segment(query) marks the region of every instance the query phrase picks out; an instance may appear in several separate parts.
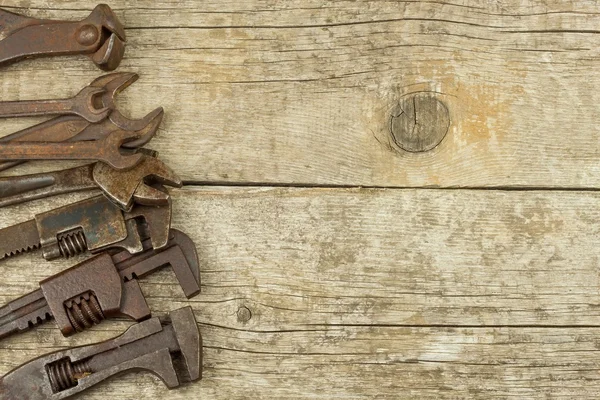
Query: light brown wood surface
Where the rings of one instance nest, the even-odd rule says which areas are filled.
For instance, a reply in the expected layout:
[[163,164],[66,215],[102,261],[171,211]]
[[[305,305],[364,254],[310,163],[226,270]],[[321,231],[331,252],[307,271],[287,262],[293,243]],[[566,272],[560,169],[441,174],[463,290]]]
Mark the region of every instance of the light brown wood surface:
[[[188,302],[168,270],[145,278],[142,285],[155,316],[181,306],[192,305],[204,339],[204,379],[197,383],[169,392],[157,378],[139,372],[106,382],[79,398],[100,399],[172,398],[177,399],[443,399],[474,398],[597,399],[600,395],[599,339],[600,181],[599,45],[600,7],[594,0],[325,1],[321,0],[117,1],[109,3],[127,27],[128,47],[120,71],[138,72],[142,78],[118,97],[119,110],[138,118],[160,105],[166,108],[164,124],[150,146],[188,182],[184,189],[174,191],[174,225],[195,240],[201,260],[202,294]],[[0,70],[0,100],[71,97],[101,73],[86,58],[28,60]],[[122,333],[129,321],[113,321],[71,338],[63,338],[52,323],[0,342],[0,374],[46,352],[106,339]],[[1,304],[35,289],[38,282],[77,261],[47,262],[34,253],[2,261]],[[1,7],[38,18],[83,19],[94,5],[85,1],[0,0]],[[35,213],[80,197],[64,197],[0,210],[0,227],[27,220]],[[2,120],[1,136],[40,119]],[[38,168],[27,165],[10,173],[26,173]]]

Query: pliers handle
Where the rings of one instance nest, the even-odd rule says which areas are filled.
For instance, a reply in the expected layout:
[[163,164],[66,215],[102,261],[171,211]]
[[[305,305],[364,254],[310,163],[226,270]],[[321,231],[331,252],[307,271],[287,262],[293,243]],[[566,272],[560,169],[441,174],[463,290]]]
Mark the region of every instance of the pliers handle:
[[31,57],[56,56],[82,54],[88,55],[99,68],[107,71],[116,69],[123,57],[126,38],[124,28],[108,5],[100,3],[84,21],[75,22],[36,19],[0,10],[0,66],[26,58]]

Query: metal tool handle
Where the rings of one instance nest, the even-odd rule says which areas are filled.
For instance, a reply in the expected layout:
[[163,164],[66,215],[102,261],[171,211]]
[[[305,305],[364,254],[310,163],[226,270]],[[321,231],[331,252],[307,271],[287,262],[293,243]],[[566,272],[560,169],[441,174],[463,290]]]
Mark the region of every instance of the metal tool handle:
[[76,22],[48,20],[37,20],[0,10],[0,66],[29,57],[86,54],[103,70],[113,70],[118,66],[123,56],[125,43],[125,30],[112,11],[106,4],[99,4],[85,20]]
[[50,115],[71,114],[73,111],[73,102],[69,99],[61,99],[57,100],[43,100],[21,101],[8,101],[0,103],[0,116],[4,117],[39,116],[44,115]]
[[99,141],[91,141],[67,143],[29,142],[14,142],[0,143],[0,161],[31,160],[87,160],[102,161],[117,169],[126,169],[131,168],[138,164],[143,158],[143,154],[121,154],[120,146],[125,142],[129,140],[139,138],[135,132],[116,131]]
[[134,325],[121,335],[103,342],[64,350],[44,355],[28,362],[11,371],[0,379],[0,400],[24,399],[33,400],[55,400],[68,398],[92,387],[112,376],[133,370],[147,371],[159,377],[168,388],[174,388],[184,383],[202,379],[202,339],[191,308],[186,307],[170,312],[170,321],[161,322],[158,318],[153,318]]
[[0,308],[0,340],[17,333],[25,331],[50,319],[51,319],[50,312],[42,292],[38,289],[18,299],[12,301],[8,304]]
[[27,27],[37,25],[44,23],[46,24],[54,22],[61,22],[59,21],[45,20],[28,17],[10,12],[2,9],[0,9],[0,40],[4,39],[12,33],[13,33]]
[[[30,56],[51,56],[92,53],[97,50],[101,34],[95,26],[78,22],[69,22],[43,21],[42,23],[28,26],[10,34],[0,42],[0,65],[17,61]],[[30,40],[36,38],[40,40]]]
[[81,117],[92,123],[99,122],[106,118],[112,109],[105,107],[95,108],[94,97],[104,93],[103,88],[87,87],[82,90],[74,97],[67,99],[37,100],[12,101],[0,102],[0,117],[14,117],[29,116],[52,115],[76,115]]
[[83,166],[65,170],[21,176],[7,177],[0,178],[0,207],[12,205],[65,193],[69,193],[84,190],[90,190],[98,188],[92,177],[94,164],[91,164]]

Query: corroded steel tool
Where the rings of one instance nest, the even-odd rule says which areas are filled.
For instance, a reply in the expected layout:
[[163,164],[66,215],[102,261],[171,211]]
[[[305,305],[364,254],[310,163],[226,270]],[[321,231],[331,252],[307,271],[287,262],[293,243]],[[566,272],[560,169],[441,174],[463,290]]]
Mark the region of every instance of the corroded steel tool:
[[101,189],[103,194],[123,210],[128,211],[136,204],[151,206],[167,206],[170,198],[168,193],[150,186],[149,184],[158,184],[178,187],[182,187],[182,180],[168,167],[155,157],[155,153],[145,150],[142,153],[142,161],[133,168],[126,170],[116,170],[105,164],[100,162],[73,168],[46,173],[0,178],[0,207],[61,194],[85,190]]
[[142,160],[142,154],[121,151],[121,146],[128,141],[139,139],[137,132],[133,132],[121,130],[115,130],[102,139],[94,141],[60,142],[0,142],[0,161],[55,160],[87,160],[102,161],[117,169],[126,169],[134,167]]
[[89,251],[94,254],[109,249],[124,249],[134,254],[143,251],[142,240],[149,238],[154,249],[164,248],[168,241],[171,218],[171,205],[156,207],[136,205],[128,212],[124,212],[103,196],[98,196],[36,215],[32,220],[0,229],[0,259],[35,250],[41,247],[45,259],[50,260],[62,257],[67,258]]
[[27,330],[53,318],[64,336],[68,336],[89,328],[105,319],[120,316],[125,316],[138,321],[148,318],[151,314],[137,280],[163,267],[171,266],[187,298],[191,298],[200,292],[200,279],[197,253],[194,244],[188,236],[178,230],[171,230],[167,247],[160,251],[154,251],[149,240],[143,242],[144,251],[135,255],[124,251],[112,255],[106,252],[89,259],[41,282],[39,289],[9,303],[0,309],[0,339]]
[[[114,125],[125,130],[136,131],[145,128],[149,122],[147,118],[137,121],[126,118],[118,111],[115,102],[115,97],[137,80],[139,76],[134,73],[114,73],[101,76],[84,88],[75,96],[69,99],[9,101],[0,102],[0,117],[16,117],[46,115],[65,115],[78,116],[91,123],[97,123],[109,118]],[[10,140],[24,135],[19,133],[2,138],[2,141]],[[162,107],[152,111],[153,117],[158,113],[162,114]],[[28,137],[29,140],[42,141],[33,137]],[[28,135],[32,135],[31,130],[27,130]],[[79,129],[81,130],[88,126],[84,125]],[[59,140],[47,140],[51,141],[61,141]]]
[[160,378],[170,390],[182,384],[201,379],[202,365],[202,341],[191,307],[186,307],[170,312],[168,321],[155,318],[133,325],[122,335],[104,342],[65,350],[45,355],[21,366],[10,372],[0,380],[0,400],[51,400],[64,399],[79,393],[112,376],[132,370],[143,370],[152,373]]
[[[113,132],[122,130],[135,132],[136,139],[122,144],[122,148],[134,150],[146,144],[154,137],[161,123],[164,113],[163,109],[159,108],[150,113],[145,117],[139,120],[131,120],[125,127],[117,126],[110,118],[94,124],[74,116],[61,116],[15,133],[0,138],[0,142],[59,142],[92,141],[101,140]],[[5,161],[0,163],[0,172],[9,169],[27,161]],[[111,115],[118,113],[115,109]]]
[[111,110],[107,107],[96,107],[95,97],[104,93],[103,89],[92,87],[85,87],[76,96],[66,99],[38,100],[6,101],[0,103],[0,117],[6,118],[11,117],[54,115],[76,115],[81,117],[92,123],[101,121],[109,116]]
[[88,55],[99,68],[107,71],[116,69],[123,58],[125,47],[126,37],[124,28],[108,5],[100,3],[84,21],[75,22],[35,19],[12,13],[0,9],[0,66],[26,58],[33,57],[53,56],[83,54]]

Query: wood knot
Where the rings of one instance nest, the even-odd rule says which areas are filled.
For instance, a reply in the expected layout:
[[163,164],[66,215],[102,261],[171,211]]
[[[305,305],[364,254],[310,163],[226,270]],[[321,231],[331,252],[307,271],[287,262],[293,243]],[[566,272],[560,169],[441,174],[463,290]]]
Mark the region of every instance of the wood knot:
[[450,124],[450,118],[448,109],[444,103],[436,98],[435,94],[431,93],[419,93],[401,99],[397,105],[392,109],[390,120],[390,130],[394,142],[401,148],[409,152],[423,152],[428,151],[436,147],[443,139],[449,130]]
[[237,318],[238,322],[242,323],[246,323],[249,322],[252,317],[252,313],[251,313],[250,309],[244,306],[242,306],[238,309],[237,314]]

